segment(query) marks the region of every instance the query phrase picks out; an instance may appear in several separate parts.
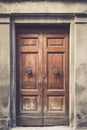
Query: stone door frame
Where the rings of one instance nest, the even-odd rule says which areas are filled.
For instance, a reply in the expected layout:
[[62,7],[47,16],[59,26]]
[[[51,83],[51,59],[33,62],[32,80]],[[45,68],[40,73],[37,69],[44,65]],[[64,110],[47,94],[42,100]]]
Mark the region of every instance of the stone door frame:
[[76,124],[75,123],[76,112],[74,111],[76,110],[75,107],[75,50],[76,46],[75,39],[75,29],[74,16],[71,14],[26,14],[13,14],[10,20],[11,20],[10,23],[11,23],[10,26],[11,33],[10,38],[11,42],[10,46],[11,56],[11,75],[10,79],[11,83],[11,90],[10,105],[11,113],[10,111],[11,119],[11,125],[12,127],[16,127],[16,25],[27,24],[56,24],[54,25],[61,24],[68,24],[69,26],[69,125],[75,127]]

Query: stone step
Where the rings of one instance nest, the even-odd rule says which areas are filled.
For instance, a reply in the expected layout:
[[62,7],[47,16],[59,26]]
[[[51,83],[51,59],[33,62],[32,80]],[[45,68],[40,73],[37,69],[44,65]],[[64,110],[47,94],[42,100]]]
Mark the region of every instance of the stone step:
[[62,126],[54,126],[52,127],[17,127],[10,129],[13,130],[75,130],[73,128]]
[[87,130],[86,126],[85,128],[83,128],[82,127],[77,129],[71,127],[61,126],[54,126],[52,127],[19,127],[11,128],[11,130]]

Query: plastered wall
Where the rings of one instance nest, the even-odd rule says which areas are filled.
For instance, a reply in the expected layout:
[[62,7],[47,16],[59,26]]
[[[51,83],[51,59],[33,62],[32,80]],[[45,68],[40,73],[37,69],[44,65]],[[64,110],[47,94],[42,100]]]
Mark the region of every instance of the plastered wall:
[[77,125],[84,126],[82,125],[87,125],[87,24],[76,24],[76,64],[75,62],[76,66],[76,80],[75,89],[76,93],[75,91],[76,101],[76,111],[77,121]]
[[84,2],[73,2],[73,0],[72,1],[72,3],[71,0],[70,1],[70,2],[65,0],[62,1],[64,2],[57,0],[59,1],[55,1],[53,0],[53,2],[48,0],[49,1],[37,1],[37,2],[33,0],[29,2],[28,1],[20,2],[9,2],[5,3],[7,2],[0,3],[0,12],[3,13],[36,13],[34,12],[39,13],[75,13],[80,12],[78,13],[86,12],[87,10],[87,2],[83,1]]
[[[75,15],[75,13],[82,13],[86,14],[87,10],[87,2],[67,2],[69,1],[64,2],[56,1],[52,2],[44,1],[45,2],[40,1],[34,2],[34,0],[30,2],[0,2],[0,129],[7,130],[12,124],[12,118],[11,114],[13,113],[13,117],[14,123],[15,125],[15,101],[12,102],[14,102],[13,106],[10,101],[11,97],[14,101],[15,100],[14,96],[15,86],[10,83],[14,82],[11,80],[14,79],[14,76],[12,78],[11,75],[12,73],[14,75],[14,71],[11,69],[13,64],[14,67],[14,62],[12,63],[12,58],[14,46],[13,47],[11,43],[15,41],[15,37],[11,35],[11,31],[13,26],[13,22],[18,23],[20,23],[19,24],[23,22],[23,24],[34,23],[54,23],[58,24],[59,23],[65,24],[66,23],[70,24],[70,30],[69,34],[71,47],[70,50],[70,55],[71,60],[70,67],[70,88],[70,102],[69,102],[71,114],[70,116],[70,120],[71,126],[87,126],[87,14],[83,19],[82,17],[78,19]],[[36,17],[32,19],[27,17],[27,21],[25,17],[22,18],[10,17],[12,13],[15,14],[15,13],[20,15],[22,12],[22,14],[35,13],[46,13],[44,14],[51,13],[64,14],[65,12],[65,16],[66,18],[66,14],[73,14],[73,18],[72,19],[62,18],[57,17],[53,19],[51,18],[44,18],[44,16],[42,20],[39,16],[39,19]],[[5,14],[9,14],[7,17],[9,18],[5,18]],[[11,92],[12,87],[13,88],[13,92],[11,94]],[[14,110],[13,111],[13,112],[10,111]],[[15,85],[15,80],[14,83]]]
[[5,128],[5,130],[8,128],[9,117],[10,113],[9,114],[10,108],[10,39],[9,35],[10,33],[10,29],[9,24],[0,24],[0,128],[4,128],[3,129]]

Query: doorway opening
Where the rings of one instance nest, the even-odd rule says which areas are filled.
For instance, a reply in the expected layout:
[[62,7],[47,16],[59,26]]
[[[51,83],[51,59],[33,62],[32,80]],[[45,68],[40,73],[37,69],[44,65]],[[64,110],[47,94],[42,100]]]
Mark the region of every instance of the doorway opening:
[[17,39],[16,42],[16,68],[16,82],[17,80],[16,87],[16,117],[17,125],[20,126],[51,126],[64,125],[68,125],[69,123],[69,27],[66,25],[31,25],[29,26],[17,25],[16,34]]

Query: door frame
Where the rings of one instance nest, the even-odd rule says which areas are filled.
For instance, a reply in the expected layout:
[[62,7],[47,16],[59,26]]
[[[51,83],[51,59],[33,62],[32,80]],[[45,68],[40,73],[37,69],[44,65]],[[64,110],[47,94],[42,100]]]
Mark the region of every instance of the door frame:
[[[31,21],[29,22],[25,16],[24,18],[24,22],[20,16],[20,18],[18,17],[13,18],[12,16],[11,20],[10,31],[11,29],[10,38],[10,51],[11,67],[11,76],[10,81],[11,85],[10,98],[10,109],[11,109],[10,113],[11,117],[10,116],[11,120],[11,125],[12,127],[16,127],[16,25],[27,24],[25,25],[29,24],[36,24],[37,23],[38,25],[41,24],[43,25],[44,21],[43,20],[43,24],[40,18],[38,24],[36,21],[32,21],[32,23],[31,22]],[[60,17],[60,22],[57,22],[59,21],[54,18],[56,17],[53,17],[54,22],[55,21],[54,25],[61,25],[59,24],[66,25],[64,24],[69,25],[69,126],[74,126],[75,128],[75,47],[76,49],[75,44],[76,44],[75,41],[75,33],[74,35],[75,29],[75,24],[73,23],[73,19],[71,18],[67,20],[67,22],[63,19],[62,21]],[[49,18],[50,20],[45,21],[45,24],[49,24],[50,26],[52,19],[49,15]],[[66,17],[65,19],[67,19]]]
[[[24,94],[26,92],[22,91],[23,92],[22,95],[18,90],[20,90],[20,92],[22,88],[20,88],[18,89],[19,85],[19,81],[18,78],[22,76],[19,73],[19,64],[20,58],[18,58],[17,59],[17,64],[18,62],[17,69],[18,67],[17,72],[17,93],[16,91],[17,100],[17,104],[16,108],[17,112],[17,118],[16,116],[17,121],[17,125],[26,125],[33,126],[37,125],[38,126],[42,126],[63,125],[68,125],[69,121],[69,109],[68,103],[69,97],[69,88],[68,86],[69,82],[68,75],[69,77],[68,68],[69,70],[68,63],[69,56],[68,54],[69,50],[68,45],[69,47],[69,29],[68,25],[48,25],[43,25],[39,26],[35,25],[25,26],[20,26],[18,25],[17,29],[16,27],[17,32],[16,36],[17,36],[16,51],[17,49],[17,57],[23,56],[21,58],[26,57],[28,61],[28,58],[25,56],[32,55],[28,53],[31,53],[36,54],[36,51],[39,55],[40,61],[44,61],[42,62],[46,63],[46,66],[44,65],[42,66],[43,63],[41,62],[41,64],[38,64],[40,70],[40,66],[42,73],[37,72],[42,75],[37,79],[41,78],[40,79],[40,81],[43,81],[42,85],[43,84],[45,83],[45,86],[41,85],[38,86],[37,91],[42,93],[35,94],[42,97],[38,98],[39,102],[38,106],[41,108],[39,111],[37,106],[37,108],[36,111],[28,113],[27,111],[27,114],[22,110],[19,109],[22,102],[19,102],[19,97],[21,100],[21,96],[25,96]],[[60,59],[57,60],[56,58],[56,63],[57,61],[60,65],[53,65],[49,67],[53,67],[52,66],[56,67],[60,68],[59,71],[60,75],[64,73],[64,77],[62,81],[63,83],[63,88],[59,88],[59,89],[55,86],[53,90],[47,85],[46,78],[43,78],[43,72],[44,74],[44,75],[48,75],[47,70],[47,69],[49,65],[49,60],[53,60],[55,61],[54,58],[50,59],[52,55],[56,56]],[[24,37],[38,37],[38,38],[40,42],[38,42],[38,47],[34,48],[34,51],[31,47],[32,45],[29,47],[32,49],[25,51],[25,49],[23,50],[22,46],[18,45],[21,43],[21,38]],[[60,111],[56,110],[48,109],[48,103],[47,99],[50,98],[49,101],[53,98],[51,97],[55,98],[55,100],[59,98],[58,95],[62,96],[63,100],[64,100],[63,104],[64,106],[64,110],[62,107]],[[54,38],[56,37],[60,37],[65,39],[65,45],[60,45],[60,47],[58,46],[55,48],[52,44],[52,46],[45,47],[47,46],[47,42],[46,44],[48,38]],[[31,90],[29,90],[27,87],[27,93],[30,94],[29,91],[32,93],[32,87]],[[58,78],[52,75],[52,78],[56,81],[55,79]],[[51,77],[49,78],[47,78],[48,84]],[[54,81],[52,82],[56,85],[56,83]],[[21,69],[23,72],[22,67],[24,66],[21,66]],[[34,92],[32,95],[33,96],[35,96]],[[31,66],[33,72],[33,66]],[[17,48],[21,48],[22,50],[21,50]],[[23,59],[25,62],[22,63],[24,63],[26,62],[24,59],[26,58]],[[64,67],[62,68],[59,66],[62,65],[60,66]],[[41,105],[39,106],[40,103],[43,105]],[[50,65],[53,63],[51,61],[51,63]],[[35,91],[37,90],[33,88]],[[41,99],[45,99],[41,101]],[[43,118],[42,120],[41,122],[41,118]],[[28,117],[26,117],[27,115],[28,114]],[[42,71],[42,70],[44,70],[46,71]],[[60,77],[62,78],[63,77],[59,76]],[[25,118],[23,117],[24,115],[25,117]],[[38,48],[39,50],[36,49]],[[61,68],[62,70],[60,71]],[[27,80],[27,75],[26,78]],[[29,96],[31,95],[26,95]],[[44,111],[41,110],[43,109]],[[31,123],[28,122],[30,121]],[[57,26],[57,30],[56,28]],[[44,49],[46,48],[46,50]],[[52,49],[53,47],[53,51]],[[48,59],[47,57],[48,55]],[[33,56],[32,58],[34,58]],[[47,87],[48,86],[48,90]],[[31,116],[32,114],[32,118]],[[56,118],[56,122],[55,120]],[[26,119],[26,123],[25,121]],[[27,34],[28,33],[30,34]],[[32,34],[33,33],[35,34]],[[25,47],[26,49],[26,46]],[[28,54],[25,54],[26,53]],[[59,58],[60,57],[62,58]],[[32,62],[31,63],[32,65]],[[42,68],[43,66],[43,69]],[[61,72],[62,71],[64,72]],[[42,94],[43,93],[45,94]],[[61,93],[63,94],[60,94]],[[41,96],[42,95],[44,96]]]

